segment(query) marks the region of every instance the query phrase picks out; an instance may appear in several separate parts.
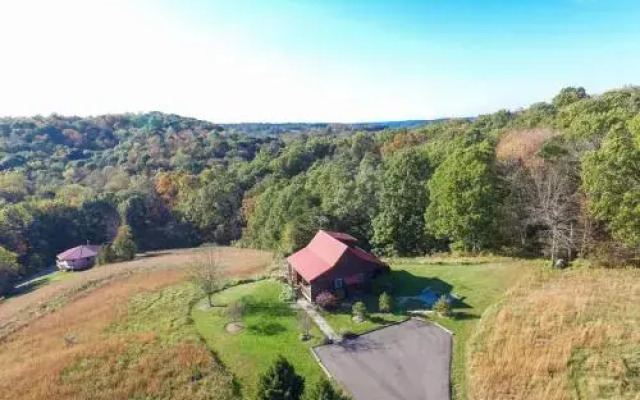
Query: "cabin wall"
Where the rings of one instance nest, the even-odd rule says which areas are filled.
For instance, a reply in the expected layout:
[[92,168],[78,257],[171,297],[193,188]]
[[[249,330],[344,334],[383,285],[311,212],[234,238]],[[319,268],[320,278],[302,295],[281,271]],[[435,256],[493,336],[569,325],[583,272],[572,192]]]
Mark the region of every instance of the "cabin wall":
[[58,260],[57,263],[58,268],[64,270],[77,270],[89,268],[93,266],[95,262],[95,257],[87,257],[83,258],[74,260],[66,260],[64,261]]
[[317,278],[312,283],[313,300],[320,292],[327,291],[336,294],[336,279],[342,279],[344,291],[347,296],[352,295],[357,291],[365,291],[369,290],[373,279],[381,273],[388,270],[387,267],[345,254],[338,262],[334,268]]

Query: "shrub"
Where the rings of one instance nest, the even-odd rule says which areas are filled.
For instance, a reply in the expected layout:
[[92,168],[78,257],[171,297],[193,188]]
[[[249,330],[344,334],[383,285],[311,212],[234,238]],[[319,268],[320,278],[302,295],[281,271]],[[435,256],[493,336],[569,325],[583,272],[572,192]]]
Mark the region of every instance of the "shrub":
[[287,283],[285,283],[282,290],[280,294],[280,300],[284,302],[291,302],[295,300],[296,295],[295,290],[293,286]]
[[7,250],[0,246],[0,296],[6,293],[10,288],[13,280],[17,275],[20,270],[20,266],[17,261],[17,255]]
[[445,295],[442,295],[434,305],[433,310],[437,312],[441,315],[446,317],[450,316],[452,311],[451,309],[451,305],[449,301]]
[[352,312],[354,316],[358,316],[363,318],[366,316],[367,312],[366,305],[361,301],[357,301],[352,307]]
[[241,297],[241,299],[231,301],[227,306],[225,312],[227,316],[232,322],[236,322],[241,320],[246,308],[245,299]]
[[316,385],[312,390],[308,398],[314,400],[349,400],[350,398],[338,392],[328,380],[323,377]]
[[315,302],[321,307],[325,309],[331,309],[337,307],[338,303],[337,297],[333,294],[327,291],[324,291],[316,296]]
[[384,292],[380,295],[379,300],[379,310],[384,313],[389,313],[392,309],[392,298],[385,292]]
[[293,366],[283,357],[279,356],[271,367],[259,378],[257,400],[297,400],[301,399],[304,388],[304,378],[296,373]]
[[118,261],[125,261],[132,260],[135,256],[136,251],[136,247],[131,230],[131,228],[127,225],[123,225],[118,228],[117,234],[112,245],[112,247]]
[[97,257],[97,261],[98,265],[103,265],[115,262],[116,260],[116,255],[111,245],[104,245],[100,250]]

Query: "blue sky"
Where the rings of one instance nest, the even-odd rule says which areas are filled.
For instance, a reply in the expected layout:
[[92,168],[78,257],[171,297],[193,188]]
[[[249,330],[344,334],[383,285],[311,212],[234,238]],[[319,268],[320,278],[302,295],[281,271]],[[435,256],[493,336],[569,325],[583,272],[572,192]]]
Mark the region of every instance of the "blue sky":
[[20,115],[57,113],[82,115],[115,112],[160,110],[221,122],[337,121],[342,122],[431,118],[474,115],[504,108],[513,109],[551,98],[563,86],[582,85],[593,93],[640,82],[640,0],[473,1],[451,0],[400,1],[274,0],[247,1],[181,0],[23,0],[0,3],[0,51],[8,62],[0,63],[0,115]]

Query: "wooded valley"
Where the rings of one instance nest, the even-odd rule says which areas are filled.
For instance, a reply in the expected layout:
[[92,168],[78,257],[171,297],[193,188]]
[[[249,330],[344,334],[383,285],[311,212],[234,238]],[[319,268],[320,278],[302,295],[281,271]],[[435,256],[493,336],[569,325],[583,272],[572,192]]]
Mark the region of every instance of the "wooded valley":
[[53,265],[56,253],[81,243],[104,244],[128,239],[137,251],[194,246],[206,242],[240,245],[289,253],[305,245],[318,228],[349,232],[378,255],[418,255],[445,251],[480,252],[570,260],[581,256],[610,267],[638,263],[640,240],[640,88],[630,87],[590,96],[583,88],[565,88],[551,100],[516,111],[503,110],[473,118],[399,124],[252,124],[224,125],[159,113],[110,115],[85,118],[56,116],[0,119],[0,295],[10,282]]

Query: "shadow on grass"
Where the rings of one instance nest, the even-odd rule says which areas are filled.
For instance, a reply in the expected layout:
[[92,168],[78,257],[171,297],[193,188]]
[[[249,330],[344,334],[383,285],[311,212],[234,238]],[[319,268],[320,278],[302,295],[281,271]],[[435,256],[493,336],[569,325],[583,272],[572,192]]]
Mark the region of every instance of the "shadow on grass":
[[54,273],[59,270],[55,267],[51,267],[34,274],[27,277],[21,281],[14,284],[13,288],[5,296],[6,299],[22,295],[33,291],[49,283]]
[[12,291],[8,293],[5,297],[7,299],[20,296],[31,292],[49,283],[48,279],[38,279],[38,280],[23,285],[18,288],[13,289]]
[[282,324],[274,322],[260,321],[260,322],[248,325],[247,328],[248,331],[254,334],[262,336],[271,336],[279,334],[287,330]]
[[[405,270],[393,270],[387,277],[391,292],[397,297],[410,296],[418,296],[425,288],[441,295],[450,295],[452,291],[453,286],[447,282],[435,277],[426,277],[415,275]],[[451,304],[453,308],[472,308],[464,301],[465,297],[459,298],[454,297]]]
[[142,259],[153,258],[161,256],[166,254],[166,253],[155,251],[149,251],[151,252],[147,252],[140,254],[139,253],[136,257],[136,259]]
[[[370,317],[368,319],[372,322],[376,324],[385,325],[394,324],[398,322],[397,320],[392,319],[388,319],[384,317],[378,316],[368,316]],[[402,314],[398,314],[397,317],[403,316],[402,315]]]
[[479,317],[478,315],[469,313],[462,311],[453,312],[451,316],[452,319],[460,321],[467,320],[478,319]]
[[241,301],[244,305],[244,314],[248,316],[251,315],[255,315],[269,317],[282,317],[293,316],[296,312],[289,305],[279,301],[266,301],[254,298],[253,296],[242,297]]
[[489,261],[483,260],[454,260],[450,261],[442,261],[426,262],[425,265],[438,265],[445,266],[443,265],[457,266],[461,266],[478,265],[485,264],[489,263]]

